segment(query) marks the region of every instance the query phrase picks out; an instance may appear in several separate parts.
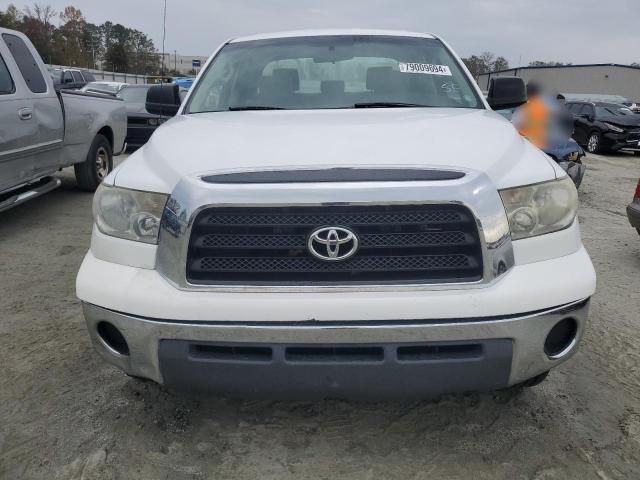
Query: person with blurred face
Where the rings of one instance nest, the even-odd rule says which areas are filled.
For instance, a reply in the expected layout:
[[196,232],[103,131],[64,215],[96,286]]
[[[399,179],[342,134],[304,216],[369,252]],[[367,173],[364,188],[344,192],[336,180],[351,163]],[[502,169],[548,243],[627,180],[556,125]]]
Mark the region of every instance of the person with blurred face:
[[528,101],[514,112],[512,122],[522,136],[526,138],[540,149],[545,150],[549,145],[549,135],[551,127],[552,106],[543,98],[540,86],[533,82],[527,83],[527,91]]

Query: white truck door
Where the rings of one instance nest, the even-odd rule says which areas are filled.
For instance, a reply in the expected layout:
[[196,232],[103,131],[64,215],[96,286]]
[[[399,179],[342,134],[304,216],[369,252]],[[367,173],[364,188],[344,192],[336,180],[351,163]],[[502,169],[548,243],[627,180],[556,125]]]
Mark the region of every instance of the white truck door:
[[62,164],[60,156],[64,133],[64,122],[61,105],[49,77],[45,74],[36,58],[37,54],[30,45],[19,36],[12,33],[2,33],[3,46],[1,41],[0,47],[7,49],[2,52],[16,88],[15,102],[7,108],[3,106],[3,121],[5,114],[10,122],[6,125],[15,125],[16,119],[18,124],[17,129],[13,129],[11,136],[17,139],[14,145],[0,147],[0,154],[5,153],[7,158],[12,159],[18,175],[29,180],[41,175],[52,173]]

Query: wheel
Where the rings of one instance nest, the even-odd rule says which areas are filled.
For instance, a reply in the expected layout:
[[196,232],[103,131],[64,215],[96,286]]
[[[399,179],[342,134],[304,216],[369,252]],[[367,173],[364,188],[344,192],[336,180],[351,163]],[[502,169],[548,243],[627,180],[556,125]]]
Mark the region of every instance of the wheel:
[[111,146],[107,138],[100,134],[97,134],[93,141],[85,161],[74,165],[76,180],[79,187],[83,190],[90,191],[94,191],[113,168],[113,155]]
[[601,138],[599,133],[593,131],[588,138],[587,143],[587,152],[595,154],[600,153],[601,149]]

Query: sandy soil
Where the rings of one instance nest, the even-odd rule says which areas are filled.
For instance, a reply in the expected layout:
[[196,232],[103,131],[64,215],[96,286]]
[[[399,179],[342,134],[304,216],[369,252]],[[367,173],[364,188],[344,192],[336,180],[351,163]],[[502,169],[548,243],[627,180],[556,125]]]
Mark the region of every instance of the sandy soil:
[[311,403],[263,402],[180,396],[153,384],[134,380],[100,361],[92,350],[74,290],[75,275],[89,243],[91,224],[91,195],[77,191],[70,171],[60,174],[65,184],[57,191],[0,215],[0,479],[180,479],[327,478],[369,479],[388,478],[417,479],[625,479],[640,478],[640,237],[629,226],[624,212],[640,173],[640,158],[620,155],[608,157],[592,156],[581,195],[583,236],[599,275],[598,293],[594,299],[590,326],[577,356],[552,373],[545,383],[516,397],[503,393],[450,396],[435,402],[360,404],[338,401]]

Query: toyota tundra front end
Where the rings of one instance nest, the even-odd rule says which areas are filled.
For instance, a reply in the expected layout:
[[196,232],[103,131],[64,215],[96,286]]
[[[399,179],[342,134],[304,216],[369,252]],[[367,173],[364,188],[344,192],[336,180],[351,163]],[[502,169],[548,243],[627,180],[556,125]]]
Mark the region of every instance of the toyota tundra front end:
[[[498,389],[537,381],[574,354],[586,327],[589,299],[595,291],[595,271],[581,241],[577,216],[578,198],[572,182],[552,160],[521,137],[507,121],[492,111],[458,58],[443,41],[432,35],[381,31],[312,31],[248,37],[227,42],[212,56],[174,118],[159,128],[148,143],[105,179],[94,199],[94,227],[91,245],[78,275],[77,286],[91,338],[100,356],[129,374],[180,389],[208,390],[228,395],[282,398],[352,397],[366,398],[427,397],[453,392]],[[164,114],[180,101],[172,87],[159,86],[149,92],[148,109]]]

